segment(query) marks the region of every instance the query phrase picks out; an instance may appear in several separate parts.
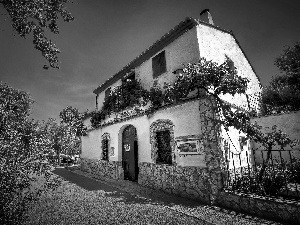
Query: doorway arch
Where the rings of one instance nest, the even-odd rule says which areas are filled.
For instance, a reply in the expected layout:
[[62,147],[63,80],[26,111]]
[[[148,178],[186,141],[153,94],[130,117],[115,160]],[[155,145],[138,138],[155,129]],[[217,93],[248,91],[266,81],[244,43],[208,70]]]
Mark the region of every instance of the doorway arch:
[[127,126],[126,126],[122,133],[122,165],[124,172],[124,178],[125,180],[136,181],[138,180],[138,146],[137,133],[136,129],[133,125],[129,125]]

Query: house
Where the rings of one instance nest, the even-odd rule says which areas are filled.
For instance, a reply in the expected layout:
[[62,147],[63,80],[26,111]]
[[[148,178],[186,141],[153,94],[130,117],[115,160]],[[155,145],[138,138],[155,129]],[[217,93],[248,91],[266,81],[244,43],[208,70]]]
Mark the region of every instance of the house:
[[[91,126],[90,118],[85,119],[85,123],[89,128],[87,135],[82,137],[81,168],[93,174],[114,179],[124,179],[137,182],[150,187],[164,190],[168,192],[193,198],[197,198],[204,202],[212,202],[219,188],[220,172],[220,167],[217,160],[223,152],[217,147],[218,137],[213,136],[216,128],[210,123],[208,118],[213,113],[210,106],[210,99],[198,92],[189,93],[184,100],[171,104],[162,104],[154,108],[148,103],[143,104],[142,94],[133,99],[124,99],[124,93],[130,89],[132,84],[144,90],[164,90],[166,83],[173,85],[177,75],[181,72],[184,64],[198,62],[201,57],[221,63],[227,58],[231,59],[240,76],[250,80],[247,96],[223,96],[224,100],[247,110],[252,109],[257,110],[257,100],[255,96],[261,92],[260,82],[253,68],[232,32],[223,29],[214,25],[192,18],[186,18],[112,77],[94,90],[96,97],[96,109],[99,113],[99,122],[97,126]],[[118,105],[131,100],[137,104],[125,108]],[[122,99],[113,99],[114,93],[119,93]],[[109,101],[113,101],[115,105],[109,105]],[[230,138],[235,141],[239,136]],[[127,89],[120,88],[123,84]],[[159,91],[156,99],[159,101]],[[111,113],[106,112],[111,109]],[[240,148],[240,144],[235,147]],[[138,81],[138,85],[134,81]]]

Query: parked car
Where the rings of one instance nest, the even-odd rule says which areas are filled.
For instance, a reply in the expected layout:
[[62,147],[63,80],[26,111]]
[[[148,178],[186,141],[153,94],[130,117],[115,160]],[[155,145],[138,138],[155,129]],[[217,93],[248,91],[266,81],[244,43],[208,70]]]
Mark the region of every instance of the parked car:
[[65,163],[70,164],[74,163],[75,160],[74,159],[73,160],[71,156],[63,154],[61,154],[60,153],[61,163]]

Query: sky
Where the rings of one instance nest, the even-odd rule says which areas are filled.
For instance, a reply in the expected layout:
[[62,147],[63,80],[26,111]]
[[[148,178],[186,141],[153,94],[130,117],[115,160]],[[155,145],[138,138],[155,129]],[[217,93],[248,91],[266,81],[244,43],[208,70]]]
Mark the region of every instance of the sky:
[[61,51],[59,55],[60,69],[42,69],[46,61],[42,56],[40,52],[34,49],[31,36],[25,39],[20,37],[14,32],[1,4],[0,7],[0,80],[10,86],[30,93],[35,102],[32,107],[32,118],[39,120],[47,120],[49,117],[59,119],[59,112],[68,106],[76,107],[82,112],[88,109],[92,111],[95,107],[95,95],[92,91],[120,70],[170,30],[187,17],[199,18],[202,10],[208,8],[216,25],[227,30],[232,30],[264,86],[269,83],[272,77],[280,73],[274,63],[275,58],[279,56],[285,47],[294,45],[296,41],[300,41],[300,4],[298,0],[254,0],[248,1],[232,0],[97,0],[73,0],[73,3],[67,3],[67,8],[76,19],[69,23],[59,22],[60,31],[58,35],[46,33]]

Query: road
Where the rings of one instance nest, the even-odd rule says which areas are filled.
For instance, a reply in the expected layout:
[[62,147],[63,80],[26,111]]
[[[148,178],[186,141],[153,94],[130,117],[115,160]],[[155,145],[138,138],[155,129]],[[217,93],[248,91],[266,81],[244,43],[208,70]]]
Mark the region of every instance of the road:
[[208,206],[195,201],[185,199],[161,192],[145,188],[135,183],[127,181],[112,181],[114,182],[101,181],[85,176],[80,175],[81,171],[70,171],[63,168],[56,168],[53,172],[65,180],[58,189],[43,198],[32,210],[27,224],[190,224],[208,225],[215,224],[245,224],[249,225],[260,224],[281,224],[259,218],[238,213],[216,207]]

